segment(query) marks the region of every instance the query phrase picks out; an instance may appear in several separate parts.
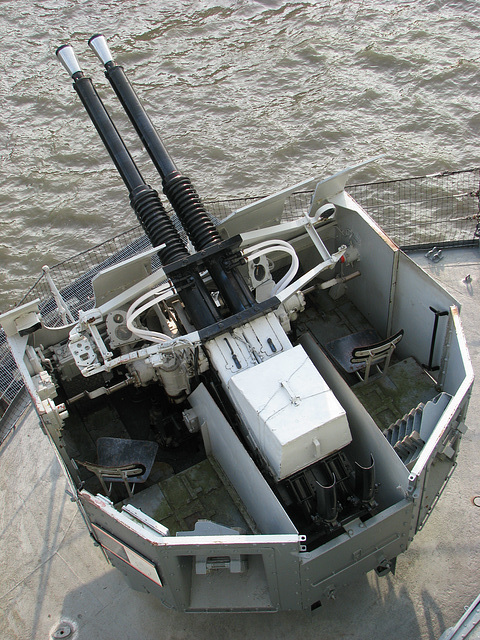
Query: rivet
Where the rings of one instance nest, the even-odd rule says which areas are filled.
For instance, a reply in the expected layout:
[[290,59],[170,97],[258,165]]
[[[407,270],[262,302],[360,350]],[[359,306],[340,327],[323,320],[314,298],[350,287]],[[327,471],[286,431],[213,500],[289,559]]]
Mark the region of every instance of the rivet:
[[53,632],[50,636],[55,640],[69,638],[73,636],[75,629],[72,623],[64,621],[62,621]]

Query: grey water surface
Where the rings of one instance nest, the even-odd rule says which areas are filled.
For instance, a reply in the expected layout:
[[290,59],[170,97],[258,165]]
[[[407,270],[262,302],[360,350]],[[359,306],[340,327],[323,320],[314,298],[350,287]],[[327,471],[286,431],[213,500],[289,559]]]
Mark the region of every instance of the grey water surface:
[[447,1],[417,0],[234,1],[130,0],[0,0],[0,311],[12,306],[35,280],[44,264],[52,265],[137,224],[125,188],[54,52],[60,44],[72,43],[86,75],[90,75],[148,183],[160,190],[161,182],[115,98],[87,41],[94,33],[106,34],[116,61],[123,65],[180,170],[190,177],[204,200],[233,196],[267,194],[315,175],[322,177],[370,157],[385,153],[384,159],[355,174],[354,182],[378,180],[474,167],[480,164],[477,138],[480,126],[480,31],[477,2],[470,0]]

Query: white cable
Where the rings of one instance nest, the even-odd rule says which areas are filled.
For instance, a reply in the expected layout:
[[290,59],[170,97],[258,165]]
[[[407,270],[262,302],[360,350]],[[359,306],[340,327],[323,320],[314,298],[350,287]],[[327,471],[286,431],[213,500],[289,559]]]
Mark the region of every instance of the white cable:
[[291,256],[292,260],[290,267],[285,276],[272,288],[272,294],[275,295],[284,289],[291,281],[297,273],[299,266],[299,262],[297,254],[291,244],[282,240],[277,239],[275,240],[265,241],[243,250],[243,255],[248,255],[248,259],[252,260],[263,255],[277,251],[287,253]]
[[[168,297],[171,291],[171,285],[168,283],[163,283],[162,285],[138,298],[130,307],[127,312],[126,319],[126,324],[130,331],[139,337],[154,343],[164,345],[158,352],[174,352],[174,350],[179,348],[193,351],[195,347],[194,342],[187,336],[181,336],[174,338],[163,333],[139,328],[133,324],[137,317],[150,308]],[[137,309],[138,305],[153,295],[157,296]]]
[[166,290],[170,289],[172,287],[168,281],[165,281],[158,286],[150,291],[148,291],[133,302],[128,311],[127,315],[135,310],[139,304],[151,297],[162,293]]
[[[171,336],[163,333],[142,329],[133,324],[135,319],[150,308],[168,297],[172,286],[167,282],[152,290],[144,294],[134,301],[128,310],[126,316],[126,324],[128,329],[135,335],[141,338],[157,343],[164,343],[172,340]],[[157,296],[139,308],[137,306],[152,296]]]

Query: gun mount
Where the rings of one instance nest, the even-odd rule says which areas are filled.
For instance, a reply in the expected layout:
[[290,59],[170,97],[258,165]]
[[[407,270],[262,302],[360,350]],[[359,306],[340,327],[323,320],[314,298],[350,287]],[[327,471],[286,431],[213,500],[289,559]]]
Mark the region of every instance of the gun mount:
[[[61,46],[56,52],[127,188],[131,204],[153,248],[105,269],[93,278],[94,308],[74,310],[65,291],[52,290],[53,299],[62,311],[63,325],[52,329],[35,301],[6,313],[0,318],[44,427],[56,447],[91,532],[113,564],[123,571],[133,586],[154,592],[167,606],[188,611],[266,611],[314,608],[340,584],[374,568],[381,575],[395,569],[395,561],[424,523],[454,466],[473,378],[454,299],[409,261],[344,190],[349,169],[323,180],[312,179],[237,210],[216,225],[190,181],[178,170],[121,66],[115,63],[104,37],[96,34],[88,42],[103,64],[108,79],[158,171],[177,220],[165,210],[157,192],[145,182],[89,77],[85,77],[70,45]],[[310,203],[289,219],[284,218],[284,204],[291,195],[311,189]],[[427,331],[432,309],[446,309],[435,329],[435,345]],[[439,379],[426,374],[420,362],[439,360]],[[406,282],[422,284],[406,292]]]

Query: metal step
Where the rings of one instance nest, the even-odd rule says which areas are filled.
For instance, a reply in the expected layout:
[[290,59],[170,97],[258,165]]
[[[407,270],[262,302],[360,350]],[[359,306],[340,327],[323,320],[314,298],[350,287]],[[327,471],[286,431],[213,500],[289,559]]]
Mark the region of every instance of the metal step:
[[429,401],[425,404],[421,403],[383,431],[386,438],[407,467],[411,467],[413,463],[418,457],[425,443],[432,433],[440,417],[447,405],[451,397],[448,393],[442,392],[433,399]]

